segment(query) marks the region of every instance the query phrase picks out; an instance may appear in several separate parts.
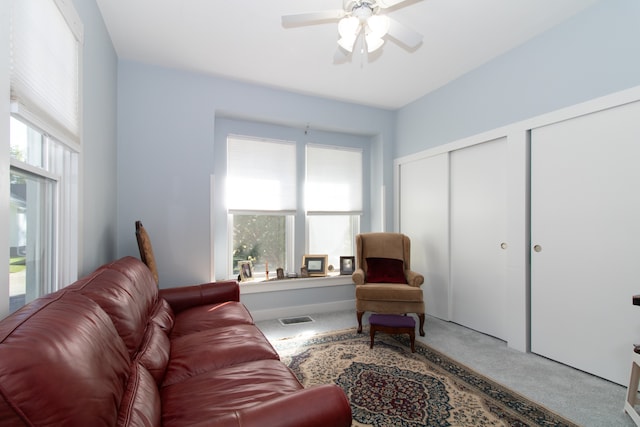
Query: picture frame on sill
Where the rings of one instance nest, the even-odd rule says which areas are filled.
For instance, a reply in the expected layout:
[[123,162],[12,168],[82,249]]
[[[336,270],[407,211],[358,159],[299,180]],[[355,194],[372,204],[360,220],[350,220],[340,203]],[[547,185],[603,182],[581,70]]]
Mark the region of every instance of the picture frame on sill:
[[322,277],[327,275],[328,261],[328,255],[303,255],[303,265],[306,269],[309,277]]
[[350,275],[354,273],[355,269],[355,257],[353,256],[340,256],[340,275]]
[[243,282],[253,280],[253,276],[252,265],[251,261],[245,260],[241,261],[238,261],[238,269],[240,273],[240,281]]

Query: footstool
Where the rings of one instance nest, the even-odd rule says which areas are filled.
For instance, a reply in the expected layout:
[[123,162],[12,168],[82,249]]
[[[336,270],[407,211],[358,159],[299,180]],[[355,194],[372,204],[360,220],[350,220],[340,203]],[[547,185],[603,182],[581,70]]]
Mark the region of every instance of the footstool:
[[370,348],[373,348],[375,333],[378,331],[390,334],[409,334],[411,346],[411,351],[415,353],[415,319],[411,316],[388,314],[373,314],[369,317],[370,331]]

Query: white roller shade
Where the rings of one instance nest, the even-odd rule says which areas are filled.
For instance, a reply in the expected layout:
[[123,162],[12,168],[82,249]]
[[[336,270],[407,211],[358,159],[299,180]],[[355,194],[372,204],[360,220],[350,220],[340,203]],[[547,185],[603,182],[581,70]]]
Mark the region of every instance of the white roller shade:
[[296,146],[293,142],[256,140],[238,137],[229,137],[227,141],[228,158],[227,171],[227,209],[234,211],[265,211],[296,212],[296,181]]
[[359,214],[362,210],[362,151],[340,148],[312,145],[307,145],[306,156],[305,210],[309,213],[350,213]]
[[82,25],[69,0],[17,0],[12,2],[10,52],[10,67],[11,97],[14,111],[61,141],[70,141],[78,143],[80,139],[79,65],[80,45],[82,41]]

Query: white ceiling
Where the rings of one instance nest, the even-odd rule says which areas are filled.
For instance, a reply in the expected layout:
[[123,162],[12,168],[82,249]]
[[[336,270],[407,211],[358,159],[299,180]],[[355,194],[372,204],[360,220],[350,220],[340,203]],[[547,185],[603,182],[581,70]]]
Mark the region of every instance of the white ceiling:
[[400,108],[558,24],[599,0],[407,0],[402,6],[386,9],[389,16],[423,34],[424,43],[412,52],[389,39],[374,56],[354,54],[349,63],[334,64],[333,57],[337,47],[337,23],[332,22],[284,29],[281,23],[281,15],[343,8],[341,0],[97,0],[119,58],[157,65],[205,73],[302,93],[389,109]]

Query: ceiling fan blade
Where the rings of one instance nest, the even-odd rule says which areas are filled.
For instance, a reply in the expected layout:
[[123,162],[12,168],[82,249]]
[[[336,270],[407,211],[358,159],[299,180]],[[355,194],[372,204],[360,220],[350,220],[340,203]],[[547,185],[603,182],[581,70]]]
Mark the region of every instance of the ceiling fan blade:
[[403,44],[409,48],[414,49],[418,47],[422,43],[423,35],[402,24],[390,17],[389,17],[390,26],[388,31],[388,35]]
[[328,21],[335,21],[340,19],[345,16],[345,10],[328,10],[324,11],[306,13],[286,15],[282,16],[282,25],[285,27],[297,26],[320,23]]
[[410,0],[377,0],[377,5],[382,9],[389,8],[400,4],[408,1]]

